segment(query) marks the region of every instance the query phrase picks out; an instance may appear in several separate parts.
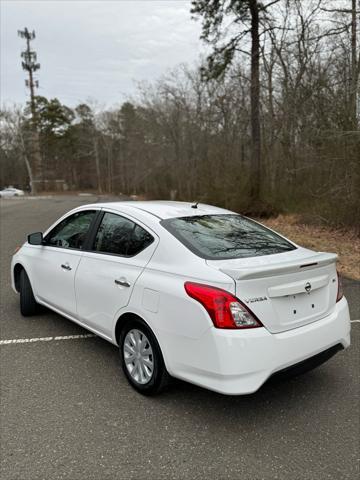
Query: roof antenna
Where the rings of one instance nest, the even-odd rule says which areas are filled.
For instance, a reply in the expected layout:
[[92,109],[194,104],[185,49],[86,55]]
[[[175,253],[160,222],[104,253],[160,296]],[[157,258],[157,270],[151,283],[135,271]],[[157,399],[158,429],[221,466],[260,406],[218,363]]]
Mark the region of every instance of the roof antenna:
[[195,209],[199,208],[198,207],[199,202],[195,202],[195,203],[191,205],[191,208]]

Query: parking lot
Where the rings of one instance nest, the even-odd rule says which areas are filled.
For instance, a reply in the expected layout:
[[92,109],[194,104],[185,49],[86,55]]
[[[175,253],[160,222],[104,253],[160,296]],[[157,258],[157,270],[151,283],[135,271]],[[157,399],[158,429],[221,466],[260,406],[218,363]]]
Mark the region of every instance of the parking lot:
[[[23,242],[27,233],[42,230],[68,210],[80,204],[97,200],[90,197],[55,197],[44,199],[1,200],[1,340],[20,340],[1,344],[1,479],[67,479],[71,480],[90,479],[260,479],[355,479],[359,473],[359,366],[360,322],[352,322],[352,346],[309,374],[287,381],[268,383],[256,394],[240,397],[227,397],[176,380],[163,395],[149,399],[137,394],[127,383],[120,369],[116,347],[97,337],[82,337],[86,331],[49,310],[36,318],[22,318],[19,312],[17,295],[10,289],[9,264],[14,248]],[[345,281],[345,289],[353,320],[360,319],[360,282]],[[73,336],[73,338],[51,339],[46,337]],[[38,341],[21,342],[30,338]]]

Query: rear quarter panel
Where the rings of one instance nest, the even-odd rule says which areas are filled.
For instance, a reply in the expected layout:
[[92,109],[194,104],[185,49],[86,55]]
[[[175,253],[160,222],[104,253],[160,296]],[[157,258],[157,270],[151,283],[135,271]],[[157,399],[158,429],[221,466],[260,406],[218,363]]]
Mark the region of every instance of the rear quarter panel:
[[[207,266],[205,261],[195,256],[190,251],[188,256],[175,255],[173,262],[164,261],[164,252],[159,251],[161,247],[161,239],[160,245],[148,265],[138,279],[128,306],[128,310],[138,315],[146,321],[158,339],[168,371],[172,374],[176,369],[175,365],[186,363],[193,364],[195,359],[199,354],[196,349],[197,341],[208,329],[213,328],[213,324],[207,312],[201,304],[187,295],[184,287],[185,281],[190,281],[212,285],[234,293],[235,289],[234,281],[226,275]],[[117,318],[121,315],[120,311]]]

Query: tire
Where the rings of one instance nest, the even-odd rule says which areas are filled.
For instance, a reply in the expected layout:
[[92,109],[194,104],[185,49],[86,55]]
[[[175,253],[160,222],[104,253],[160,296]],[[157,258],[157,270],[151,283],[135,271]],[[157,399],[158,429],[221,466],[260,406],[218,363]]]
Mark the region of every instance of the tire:
[[20,274],[20,310],[22,315],[26,317],[34,315],[38,313],[39,309],[39,304],[36,302],[30,282],[25,270],[22,270]]
[[[121,332],[119,340],[119,350],[122,367],[125,375],[131,386],[141,394],[149,396],[155,395],[160,393],[168,383],[169,376],[166,369],[160,347],[153,333],[146,323],[139,318],[134,318],[126,322]],[[135,357],[137,352],[140,358]]]

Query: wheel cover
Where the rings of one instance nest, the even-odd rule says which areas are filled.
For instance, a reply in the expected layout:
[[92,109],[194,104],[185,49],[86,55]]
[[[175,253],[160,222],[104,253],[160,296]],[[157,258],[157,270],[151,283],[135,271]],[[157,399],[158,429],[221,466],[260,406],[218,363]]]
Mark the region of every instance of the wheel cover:
[[123,356],[126,367],[131,377],[136,383],[144,385],[150,381],[153,375],[154,367],[153,351],[149,341],[145,334],[141,331],[137,329],[132,329],[126,334],[123,345]]

